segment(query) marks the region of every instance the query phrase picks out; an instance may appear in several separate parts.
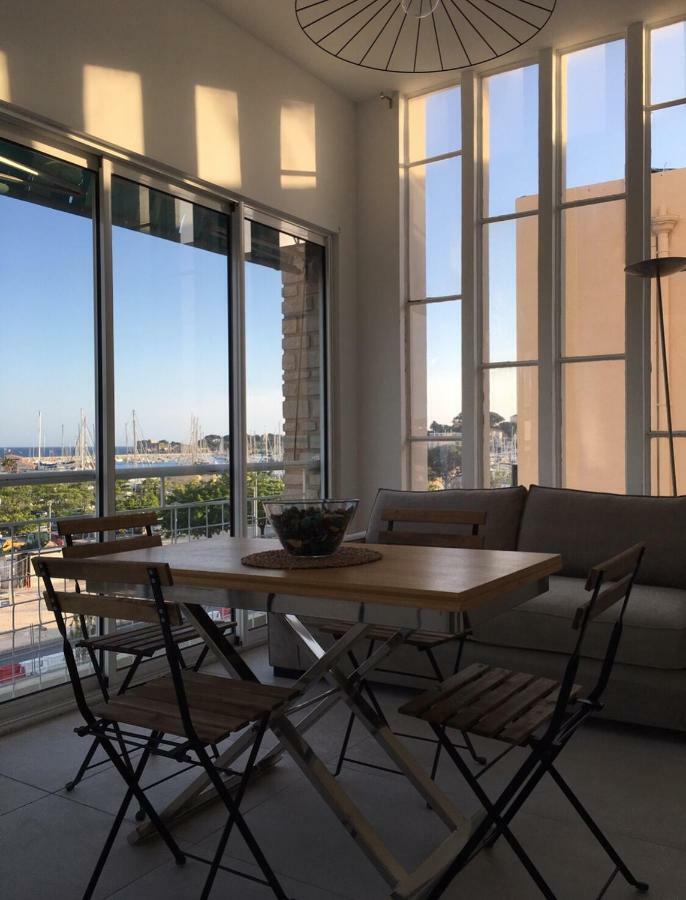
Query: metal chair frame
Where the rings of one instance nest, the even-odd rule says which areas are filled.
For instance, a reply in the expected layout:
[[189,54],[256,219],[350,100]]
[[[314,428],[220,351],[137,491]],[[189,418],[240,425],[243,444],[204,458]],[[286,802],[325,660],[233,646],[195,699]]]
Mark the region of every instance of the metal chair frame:
[[[103,750],[126,785],[127,789],[84,893],[83,900],[91,900],[131,801],[134,796],[179,866],[191,859],[208,864],[209,872],[201,894],[202,900],[208,898],[219,869],[250,881],[268,886],[278,900],[289,899],[242,814],[239,808],[252,773],[272,712],[267,713],[254,720],[244,731],[253,730],[254,736],[248,758],[242,773],[214,764],[207,752],[207,744],[198,736],[190,709],[169,616],[169,606],[163,597],[162,585],[173,584],[168,566],[136,566],[141,572],[145,570],[158,617],[185,738],[172,740],[156,729],[146,735],[120,728],[118,724],[96,716],[88,703],[58,597],[53,586],[53,578],[73,577],[62,572],[65,562],[73,568],[73,561],[36,557],[33,562],[36,572],[44,581],[46,600],[53,611],[63,643],[65,659],[77,705],[85,723],[74,731],[80,736],[91,736]],[[203,769],[227,809],[228,817],[213,856],[209,859],[181,849],[145,793],[154,785],[144,788],[139,784],[150,757],[157,755]],[[240,833],[262,873],[262,878],[222,864],[221,860],[234,826]],[[135,768],[128,755],[118,754],[113,742],[123,741],[132,749],[143,750]],[[227,774],[241,777],[234,794],[227,788],[222,777]],[[113,567],[108,564],[106,581],[116,583]],[[131,587],[130,575],[121,581]]]
[[[507,752],[515,746],[529,746],[530,753],[495,801],[485,793],[478,780],[480,773],[473,773],[446,735],[447,723],[431,722],[434,733],[486,811],[485,815],[455,858],[426,895],[427,900],[439,900],[456,876],[482,848],[491,848],[500,837],[505,838],[545,898],[555,900],[556,896],[510,829],[511,822],[544,776],[548,773],[613,862],[614,869],[596,897],[603,897],[618,874],[640,892],[649,891],[648,883],[638,880],[555,766],[557,758],[579,727],[591,716],[603,709],[605,694],[622,634],[624,616],[644,551],[643,545],[637,545],[592,569],[585,584],[592,597],[577,610],[572,627],[578,632],[573,651],[567,663],[552,712],[547,722],[523,742],[513,742]],[[622,605],[611,632],[596,684],[585,698],[576,698],[578,687],[575,683],[589,621],[618,602]]]
[[[72,520],[60,520],[57,524],[59,534],[65,538],[66,549],[78,548],[80,558],[110,552],[113,544],[124,544],[121,550],[145,546],[161,546],[161,539],[153,533],[152,526],[157,520],[156,514],[142,512],[121,514],[103,517]],[[117,691],[118,695],[125,693],[130,686],[141,664],[152,657],[154,653],[136,653],[126,649],[95,649],[91,643],[94,639],[89,631],[85,615],[79,615],[78,620],[83,640],[77,645],[84,648],[88,654],[98,685],[105,700],[109,699],[109,680],[102,667],[103,653],[123,653],[134,657]],[[98,740],[93,740],[74,777],[64,785],[69,793],[80,783],[87,771],[106,765],[110,761],[107,757],[96,762],[92,760],[98,748]],[[126,538],[122,540],[105,540],[105,533],[120,529],[122,520],[127,522],[127,528],[143,528],[144,534],[140,537],[150,539],[144,543],[140,538]],[[91,544],[74,544],[74,534],[98,533],[98,541]],[[209,652],[209,646],[205,643],[192,667],[192,671],[199,672]],[[186,669],[186,664],[179,644],[175,641],[180,663]],[[224,631],[236,631],[236,622],[225,623]],[[136,815],[139,821],[144,818],[143,809]],[[122,742],[121,753],[127,755],[126,747]],[[76,581],[76,592],[81,591],[80,585]],[[87,547],[89,552],[83,552]],[[135,638],[135,633],[130,636]]]
[[[445,533],[416,533],[424,546],[437,546],[482,548],[484,539],[479,536],[479,526],[486,523],[486,514],[478,511],[426,510],[400,509],[392,508],[383,512],[382,517],[387,524],[387,531],[380,534],[380,543],[412,545],[415,535],[394,530],[395,523],[399,521],[414,523],[441,524],[463,524],[471,526],[471,535],[453,535]],[[471,625],[467,612],[459,613],[459,627],[455,634],[446,634],[445,640],[425,646],[414,645],[418,652],[425,654],[433,674],[419,674],[413,673],[413,677],[441,683],[445,678],[433,651],[437,646],[457,641],[457,651],[452,674],[459,672],[465,642],[472,632]],[[335,776],[339,775],[345,762],[396,774],[402,774],[394,769],[346,755],[356,716],[351,713],[349,717],[335,769]],[[396,736],[436,744],[430,777],[435,780],[443,747],[441,742],[431,737],[394,730]],[[482,766],[486,764],[486,758],[478,754],[468,733],[461,732],[463,743],[454,746],[468,751],[474,762]],[[377,714],[387,721],[373,689],[366,678],[359,683],[359,690],[364,690]],[[384,667],[376,667],[374,671],[385,674],[407,676],[407,672]],[[360,662],[351,649],[347,655],[354,670],[359,668]],[[371,638],[365,661],[373,655],[377,641]]]

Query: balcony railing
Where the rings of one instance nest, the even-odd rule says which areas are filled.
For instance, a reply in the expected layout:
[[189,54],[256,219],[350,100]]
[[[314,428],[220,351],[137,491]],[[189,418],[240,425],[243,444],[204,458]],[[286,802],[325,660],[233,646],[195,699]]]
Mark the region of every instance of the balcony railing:
[[[36,555],[61,553],[61,547],[54,516],[44,516],[29,520],[0,523],[0,657],[0,702],[65,682],[68,678],[62,652],[62,644],[53,615],[47,609],[41,596],[41,586],[33,571],[31,559]],[[231,500],[210,500],[202,502],[173,504],[151,508],[158,514],[163,543],[210,538],[221,533],[229,533],[231,526]],[[260,510],[264,497],[251,497],[247,499],[249,532],[256,536],[271,533]],[[257,621],[248,620],[249,628],[258,625]],[[70,621],[70,627],[77,627]]]

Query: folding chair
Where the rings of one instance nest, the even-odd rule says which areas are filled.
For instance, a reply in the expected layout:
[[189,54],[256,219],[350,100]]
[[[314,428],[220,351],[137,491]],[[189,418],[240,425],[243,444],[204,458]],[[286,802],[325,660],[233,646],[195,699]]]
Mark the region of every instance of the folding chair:
[[[66,541],[62,554],[65,559],[81,559],[139,549],[162,546],[160,534],[154,534],[152,528],[157,525],[157,514],[153,512],[135,512],[96,518],[92,517],[66,519],[57,521],[58,532]],[[109,698],[107,678],[100,664],[100,653],[123,654],[132,656],[133,660],[118,691],[120,695],[128,689],[142,662],[165,649],[164,642],[156,625],[126,627],[98,636],[90,636],[86,617],[82,615],[78,618],[83,639],[75,646],[86,649],[105,701]],[[85,756],[74,778],[65,785],[67,791],[73,791],[88,770],[107,763],[107,759],[91,763],[98,744],[94,741]],[[182,623],[172,629],[172,634],[181,662],[185,666],[180,645],[199,637],[193,625]],[[111,540],[104,540],[106,533],[142,529],[144,533]],[[199,671],[209,651],[209,647],[204,645],[193,667],[193,671]],[[236,632],[236,621],[217,623],[224,633]],[[74,542],[74,537],[98,533],[99,541]],[[80,590],[77,582],[76,591]]]
[[[400,708],[402,712],[428,722],[445,749],[485,809],[486,815],[472,833],[460,852],[427,894],[428,900],[440,898],[456,876],[482,847],[491,847],[500,836],[505,838],[545,897],[555,900],[555,895],[510,829],[510,823],[544,775],[549,774],[611,859],[615,867],[598,896],[603,896],[619,872],[640,893],[648,890],[648,884],[637,880],[555,766],[556,759],[578,728],[591,716],[603,708],[605,694],[622,634],[624,615],[644,551],[643,545],[637,545],[590,570],[586,585],[591,598],[577,609],[572,626],[578,634],[561,682],[477,664],[470,666],[432,691],[423,693]],[[479,777],[484,772],[473,773],[445,735],[449,726],[505,742],[509,746],[493,763],[516,747],[529,747],[530,753],[497,799],[491,800],[480,785]],[[586,634],[590,621],[620,602],[619,614],[613,624],[597,682],[588,695],[582,698],[582,687],[575,683]]]
[[[211,866],[201,895],[207,899],[219,869],[268,886],[279,900],[289,900],[239,809],[253,767],[272,714],[295,695],[290,689],[198,673],[181,667],[172,630],[182,622],[179,608],[165,601],[162,588],[173,584],[168,565],[76,561],[42,556],[33,559],[34,570],[44,580],[46,605],[53,611],[63,642],[65,659],[77,704],[85,724],[75,729],[77,735],[92,737],[105,753],[125,783],[127,789],[84,894],[84,900],[91,898],[131,801],[135,797],[180,866],[190,857]],[[91,704],[86,696],[65,619],[66,614],[108,616],[146,623],[159,629],[167,655],[169,674],[129,689],[126,693]],[[225,805],[229,816],[211,860],[181,850],[141,786],[141,778],[151,755],[165,756],[187,765],[201,766]],[[252,725],[255,737],[235,796],[228,790],[221,774],[237,774],[214,765],[206,748]],[[264,878],[259,878],[222,865],[221,859],[234,825],[238,828]],[[105,582],[109,591],[125,585],[127,591],[140,586],[152,592],[153,601],[139,596],[55,590],[54,582],[60,579]],[[143,750],[136,764],[116,750],[114,742],[124,741],[129,749]],[[218,641],[225,640],[218,631]]]
[[[389,508],[382,512],[382,520],[387,524],[387,530],[379,534],[378,543],[395,545],[441,547],[465,549],[483,549],[483,540],[478,528],[486,523],[486,513],[477,511],[437,509]],[[460,615],[460,626],[454,634],[421,630],[415,631],[406,638],[405,643],[425,655],[431,668],[431,674],[425,675],[412,673],[413,677],[441,682],[445,679],[434,652],[438,647],[457,641],[457,651],[452,673],[459,670],[465,640],[472,631],[467,613],[463,611]],[[346,755],[355,719],[352,713],[348,721],[335,771],[338,776],[345,761],[371,768],[395,771]],[[377,626],[368,631],[369,645],[367,659],[371,656],[377,643],[386,643],[395,633],[393,627]],[[338,639],[351,627],[349,622],[319,620],[314,623],[319,630]],[[395,529],[396,523],[425,526],[462,527],[469,530],[463,532]],[[463,731],[461,748],[467,750],[475,762],[483,765],[487,760],[478,755],[468,734]],[[360,684],[380,717],[385,717],[369,681],[365,679]],[[431,778],[435,779],[442,748],[438,741],[432,765]],[[434,739],[410,733],[395,732],[398,736],[435,743]],[[397,670],[378,667],[374,671],[398,675],[409,674]],[[361,663],[351,650],[347,656],[356,670]]]

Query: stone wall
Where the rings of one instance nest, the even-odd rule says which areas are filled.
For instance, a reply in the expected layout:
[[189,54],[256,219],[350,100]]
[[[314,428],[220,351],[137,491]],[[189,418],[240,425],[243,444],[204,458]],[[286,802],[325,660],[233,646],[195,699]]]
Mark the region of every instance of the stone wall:
[[312,248],[301,242],[289,248],[282,248],[282,361],[283,381],[284,457],[286,468],[284,497],[291,499],[321,497],[321,391],[322,383],[321,360],[321,269],[316,256],[317,248]]

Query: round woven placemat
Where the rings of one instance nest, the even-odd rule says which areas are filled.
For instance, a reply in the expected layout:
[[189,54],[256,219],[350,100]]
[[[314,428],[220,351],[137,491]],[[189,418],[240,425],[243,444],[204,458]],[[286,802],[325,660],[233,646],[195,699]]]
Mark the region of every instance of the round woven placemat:
[[313,569],[334,568],[361,565],[379,560],[383,556],[379,552],[361,547],[344,546],[339,548],[335,553],[329,556],[321,557],[294,556],[283,550],[271,550],[254,553],[242,558],[241,562],[245,565],[259,568],[272,569]]

